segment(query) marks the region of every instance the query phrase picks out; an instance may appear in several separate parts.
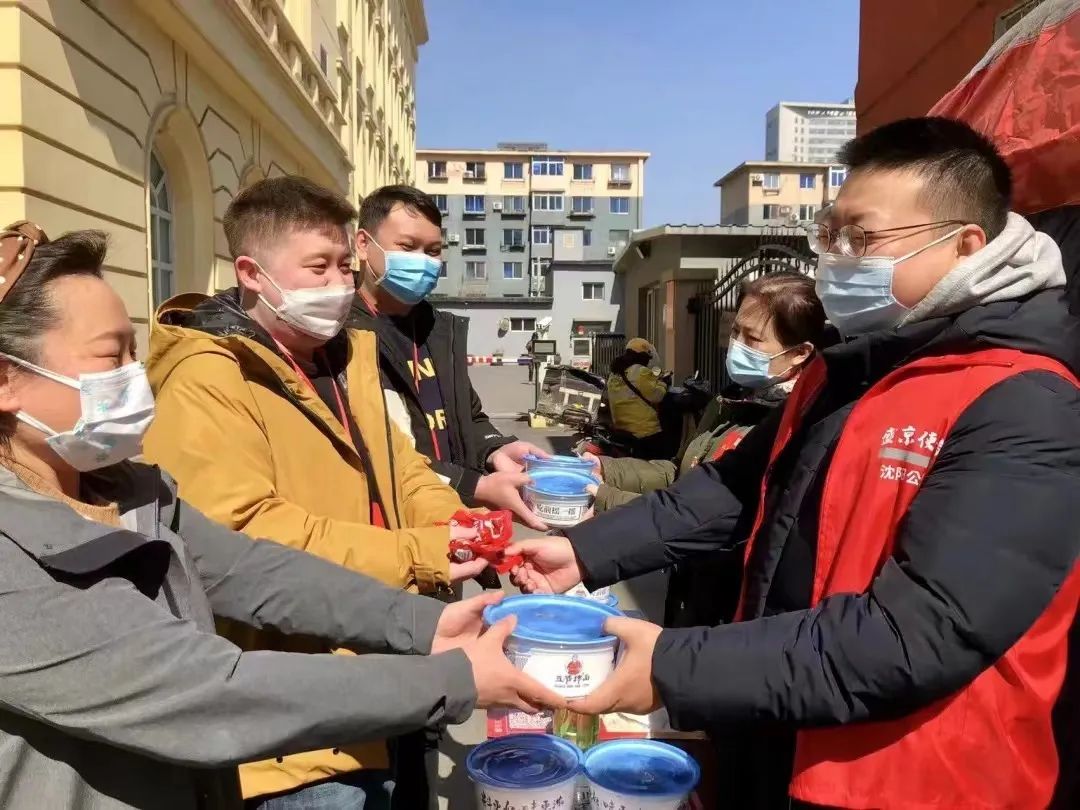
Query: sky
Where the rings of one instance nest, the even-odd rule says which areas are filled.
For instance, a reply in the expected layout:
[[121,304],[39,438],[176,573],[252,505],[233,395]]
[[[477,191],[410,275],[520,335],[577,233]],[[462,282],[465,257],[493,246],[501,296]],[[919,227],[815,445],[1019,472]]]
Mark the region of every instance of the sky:
[[557,149],[631,149],[651,152],[645,171],[645,227],[666,223],[718,223],[720,191],[711,184],[740,162],[764,158],[765,114],[778,101],[842,101],[853,96],[857,73],[859,0],[425,0],[430,39],[420,50],[417,81],[418,148],[493,148],[499,141],[542,141]]

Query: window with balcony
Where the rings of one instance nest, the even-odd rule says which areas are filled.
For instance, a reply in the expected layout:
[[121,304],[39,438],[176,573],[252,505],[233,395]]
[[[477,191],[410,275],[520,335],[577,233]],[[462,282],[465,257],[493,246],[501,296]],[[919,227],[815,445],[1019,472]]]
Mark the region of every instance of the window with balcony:
[[442,180],[447,178],[447,165],[446,161],[428,161],[428,176],[429,180]]
[[816,176],[812,173],[800,173],[800,189],[814,189],[816,186]]
[[572,213],[581,215],[592,214],[594,211],[594,202],[592,197],[578,196],[572,197]]
[[470,161],[465,163],[464,180],[484,180],[486,175],[486,164],[481,162]]
[[466,195],[464,205],[464,213],[471,215],[480,215],[485,213],[485,200],[484,195]]
[[563,176],[564,172],[564,159],[560,157],[534,157],[532,163],[532,174],[535,176]]
[[526,197],[518,195],[508,195],[503,197],[503,214],[526,214]]
[[579,181],[589,181],[593,180],[593,164],[580,163],[573,166],[573,179]]
[[610,214],[630,214],[630,197],[609,197]]
[[505,180],[523,180],[523,162],[508,162],[503,164]]
[[465,280],[470,281],[486,281],[487,277],[486,262],[482,260],[471,260],[465,262]]
[[564,198],[562,194],[534,194],[532,202],[534,211],[562,212],[564,209]]
[[517,261],[508,261],[503,263],[503,276],[504,280],[522,280],[524,277],[523,262]]
[[582,299],[587,301],[591,300],[600,301],[604,301],[604,294],[605,284],[594,282],[582,282]]
[[611,169],[611,184],[628,185],[631,181],[631,170],[629,164],[612,164]]
[[503,229],[502,244],[504,248],[519,248],[524,246],[524,229],[515,228],[513,229]]
[[436,194],[430,195],[434,204],[441,214],[447,214],[449,210],[448,207],[448,198],[446,194]]
[[538,226],[532,228],[532,242],[536,245],[547,245],[551,244],[552,229],[549,227],[544,227]]
[[485,233],[483,228],[467,228],[465,231],[465,248],[481,248],[485,246]]
[[763,176],[763,188],[769,190],[779,190],[781,185],[781,177],[779,173],[765,173]]

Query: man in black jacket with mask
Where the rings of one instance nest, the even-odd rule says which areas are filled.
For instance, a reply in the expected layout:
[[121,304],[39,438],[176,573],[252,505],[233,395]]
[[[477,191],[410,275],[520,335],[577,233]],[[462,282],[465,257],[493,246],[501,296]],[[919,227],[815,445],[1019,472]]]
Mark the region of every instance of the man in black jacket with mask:
[[537,447],[501,433],[491,424],[469,379],[466,359],[468,319],[436,310],[425,300],[437,283],[441,269],[441,214],[430,196],[411,186],[396,185],[380,188],[364,199],[360,208],[356,245],[359,277],[358,294],[346,326],[377,332],[379,340],[380,368],[388,410],[400,429],[414,438],[417,449],[431,460],[433,469],[455,489],[465,502],[512,511],[526,524],[541,531],[546,527],[525,506],[518,491],[527,481],[522,457],[529,454],[547,455]]

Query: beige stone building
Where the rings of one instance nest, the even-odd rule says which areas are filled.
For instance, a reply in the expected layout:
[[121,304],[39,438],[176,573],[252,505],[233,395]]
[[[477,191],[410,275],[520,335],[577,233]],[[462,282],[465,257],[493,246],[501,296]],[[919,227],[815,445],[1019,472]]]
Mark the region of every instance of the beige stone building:
[[156,303],[178,291],[212,291],[232,285],[232,267],[220,222],[226,207],[240,188],[262,177],[298,172],[353,198],[387,181],[412,181],[415,163],[415,63],[428,34],[422,0],[3,0],[0,13],[0,220],[31,219],[55,236],[70,229],[99,228],[112,234],[108,276],[144,333]]
[[846,169],[841,166],[825,163],[755,161],[742,163],[713,184],[721,190],[721,225],[792,226],[812,223],[822,207],[834,201],[846,177]]

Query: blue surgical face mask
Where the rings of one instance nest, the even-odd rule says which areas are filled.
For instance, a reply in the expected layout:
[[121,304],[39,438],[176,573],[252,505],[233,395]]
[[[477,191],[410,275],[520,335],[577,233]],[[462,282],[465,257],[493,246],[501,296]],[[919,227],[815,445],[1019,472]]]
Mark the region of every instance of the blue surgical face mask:
[[899,325],[909,309],[895,299],[892,290],[896,266],[926,250],[951,238],[963,230],[962,226],[918,249],[898,258],[883,256],[853,257],[829,253],[819,254],[816,275],[816,292],[830,321],[845,338],[892,329]]
[[382,276],[375,278],[375,285],[383,288],[395,299],[407,305],[414,305],[425,299],[436,286],[441,272],[442,262],[438,259],[419,252],[395,251],[386,251],[366,232],[369,242],[384,253],[384,271]]
[[794,350],[787,349],[772,355],[752,348],[734,338],[729,341],[726,358],[726,370],[731,380],[739,385],[752,389],[763,388],[776,381],[781,375],[771,375],[769,369],[772,360]]

